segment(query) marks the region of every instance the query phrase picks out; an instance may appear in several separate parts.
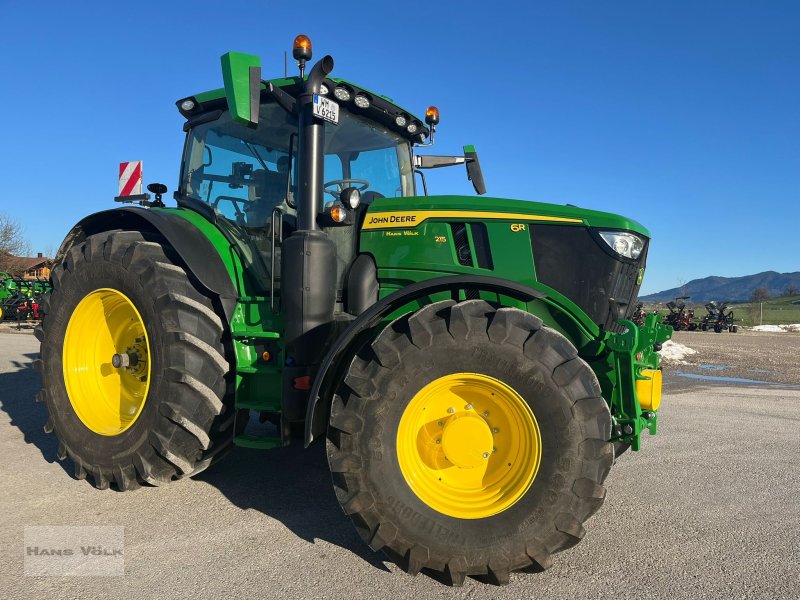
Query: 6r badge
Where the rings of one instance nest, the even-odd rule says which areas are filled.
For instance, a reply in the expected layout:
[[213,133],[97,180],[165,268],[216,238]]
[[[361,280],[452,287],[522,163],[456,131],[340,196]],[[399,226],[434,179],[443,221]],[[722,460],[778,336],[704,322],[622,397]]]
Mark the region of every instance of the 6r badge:
[[512,232],[521,232],[526,230],[526,228],[525,224],[519,223],[513,223],[515,224],[511,224],[510,228]]

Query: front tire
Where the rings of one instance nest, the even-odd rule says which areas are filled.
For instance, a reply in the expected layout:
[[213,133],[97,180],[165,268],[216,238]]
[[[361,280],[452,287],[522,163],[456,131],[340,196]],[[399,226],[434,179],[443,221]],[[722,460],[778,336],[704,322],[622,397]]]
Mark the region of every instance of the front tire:
[[233,416],[232,395],[228,394],[230,369],[224,340],[226,331],[210,297],[183,267],[172,249],[157,235],[118,231],[94,235],[70,249],[63,262],[52,270],[53,286],[37,336],[41,342],[43,389],[38,399],[46,401],[49,417],[45,431],[54,431],[59,441],[58,458],[72,458],[77,479],[89,476],[97,488],[104,489],[112,485],[121,490],[135,489],[144,483],[158,485],[199,472],[232,443]]
[[[391,324],[353,360],[350,370],[333,400],[328,437],[328,455],[337,497],[363,539],[375,550],[381,549],[410,574],[427,568],[444,572],[450,583],[459,586],[467,575],[483,577],[496,584],[507,583],[510,572],[532,566],[544,569],[552,565],[552,554],[577,544],[585,533],[583,523],[601,507],[606,493],[602,484],[615,458],[610,439],[611,418],[594,374],[569,341],[528,313],[512,308],[495,309],[481,299],[457,303],[447,301],[431,304]],[[536,469],[529,458],[538,452]],[[409,423],[418,436],[408,437]],[[475,478],[474,469],[486,469]]]

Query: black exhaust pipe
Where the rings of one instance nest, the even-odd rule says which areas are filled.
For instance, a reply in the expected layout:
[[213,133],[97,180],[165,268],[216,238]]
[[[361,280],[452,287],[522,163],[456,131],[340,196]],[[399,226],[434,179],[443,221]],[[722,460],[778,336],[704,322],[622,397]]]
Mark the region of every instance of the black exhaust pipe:
[[313,66],[305,83],[304,90],[298,97],[299,124],[298,171],[299,192],[298,213],[298,229],[303,230],[319,230],[316,219],[322,207],[322,190],[324,171],[324,123],[313,116],[313,99],[315,94],[319,94],[320,86],[325,77],[333,70],[334,62],[330,55],[326,55]]
[[[316,220],[322,209],[324,166],[324,123],[313,115],[313,96],[318,94],[322,81],[333,69],[333,59],[328,54],[314,65],[305,82],[304,90],[298,97],[299,126],[298,139],[298,229],[283,241],[281,294],[285,320],[285,336],[288,377],[283,378],[290,383],[295,375],[313,374],[313,370],[319,363],[331,331],[336,298],[336,247],[325,232],[320,229]],[[295,418],[293,407],[285,407],[289,419]],[[294,394],[284,394],[284,399],[289,401]]]

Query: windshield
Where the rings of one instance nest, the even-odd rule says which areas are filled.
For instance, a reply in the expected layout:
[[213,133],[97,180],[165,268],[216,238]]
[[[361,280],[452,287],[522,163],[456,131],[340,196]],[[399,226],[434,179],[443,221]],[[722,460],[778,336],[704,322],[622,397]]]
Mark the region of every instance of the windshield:
[[[193,127],[187,142],[180,187],[182,195],[208,203],[220,214],[233,222],[246,227],[260,227],[267,224],[276,206],[284,214],[293,215],[295,181],[289,183],[288,174],[291,160],[292,177],[296,177],[297,126],[295,119],[274,103],[264,103],[260,110],[260,124],[255,130],[233,123],[227,110],[216,120]],[[326,199],[332,200],[334,193],[344,186],[354,185],[360,187],[365,203],[377,197],[414,196],[414,185],[410,145],[406,140],[377,124],[343,110],[339,114],[339,125],[325,123],[325,181],[332,192]]]

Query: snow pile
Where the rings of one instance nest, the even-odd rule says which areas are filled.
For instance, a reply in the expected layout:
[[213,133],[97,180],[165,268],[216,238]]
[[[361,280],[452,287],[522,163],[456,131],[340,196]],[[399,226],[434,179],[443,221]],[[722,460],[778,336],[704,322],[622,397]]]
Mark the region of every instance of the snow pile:
[[686,362],[683,359],[690,355],[698,353],[697,351],[689,347],[671,340],[669,340],[665,342],[664,341],[660,354],[663,360],[678,363]]
[[775,332],[779,333],[785,331],[778,325],[760,325],[752,327],[752,331],[765,332]]
[[774,332],[778,333],[785,332],[800,332],[800,324],[782,324],[778,325],[761,325],[752,327],[752,331],[767,332]]

